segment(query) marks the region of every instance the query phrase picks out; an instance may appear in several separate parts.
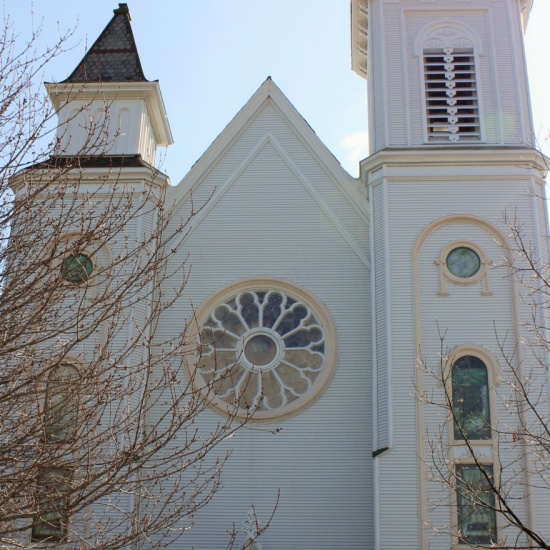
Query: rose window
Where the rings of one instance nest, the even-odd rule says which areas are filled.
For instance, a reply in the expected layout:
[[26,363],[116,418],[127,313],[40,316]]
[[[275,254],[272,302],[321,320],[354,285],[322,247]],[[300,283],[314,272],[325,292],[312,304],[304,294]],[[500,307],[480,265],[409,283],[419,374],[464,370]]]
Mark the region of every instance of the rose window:
[[314,308],[309,302],[288,290],[289,285],[278,285],[282,288],[243,289],[216,302],[205,314],[197,335],[198,345],[192,379],[208,397],[209,402],[226,413],[250,417],[254,420],[272,419],[293,414],[307,405],[326,387],[333,364],[327,369],[328,356],[334,364],[335,344],[332,334],[327,338],[328,312],[319,304]]

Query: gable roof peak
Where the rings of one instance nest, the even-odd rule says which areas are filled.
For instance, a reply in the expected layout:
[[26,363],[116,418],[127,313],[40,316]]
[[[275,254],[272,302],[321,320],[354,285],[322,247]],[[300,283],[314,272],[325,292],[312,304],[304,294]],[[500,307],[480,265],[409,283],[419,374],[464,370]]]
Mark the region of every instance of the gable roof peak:
[[98,82],[147,82],[143,72],[130,22],[131,20],[129,9],[127,3],[119,3],[119,7],[113,10],[114,14],[112,18],[100,35],[71,74],[64,82],[71,83]]

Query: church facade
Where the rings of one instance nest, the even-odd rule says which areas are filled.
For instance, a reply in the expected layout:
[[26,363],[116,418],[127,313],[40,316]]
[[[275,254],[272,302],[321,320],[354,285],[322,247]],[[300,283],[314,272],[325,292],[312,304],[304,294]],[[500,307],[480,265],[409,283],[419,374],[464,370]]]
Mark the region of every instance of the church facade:
[[[510,372],[531,373],[543,386],[548,382],[526,345],[525,325],[533,314],[510,267],[516,260],[509,225],[517,220],[537,262],[548,261],[544,157],[535,150],[522,37],[532,4],[525,0],[351,0],[352,68],[368,81],[370,154],[361,164],[359,179],[349,176],[271,79],[265,81],[178,185],[165,189],[173,230],[188,219],[183,242],[167,268],[186,277],[185,293],[174,297],[170,278],[162,292],[174,304],[162,315],[155,337],[160,347],[187,324],[191,341],[200,343],[201,353],[186,356],[185,373],[210,406],[197,418],[197,429],[209,434],[228,414],[248,420],[245,428],[211,452],[211,460],[232,452],[223,472],[223,487],[196,516],[192,528],[170,547],[218,550],[226,547],[228,530],[237,525],[237,544],[264,550],[375,549],[441,550],[494,544],[516,534],[496,511],[472,505],[460,490],[461,480],[483,487],[483,478],[511,475],[503,465],[516,464],[526,480],[510,488],[516,514],[549,539],[549,496],[530,481],[531,463],[526,446],[504,444],[495,427],[505,425],[511,434],[519,422],[507,408]],[[118,180],[138,181],[155,161],[156,147],[170,144],[172,138],[158,83],[145,80],[137,54],[118,58],[116,40],[133,42],[127,6],[121,3],[110,23],[67,81],[47,87],[58,114],[60,155],[75,156],[89,137],[83,106],[92,112],[109,98],[110,150],[90,150],[91,155],[139,157],[141,165],[121,167]],[[256,539],[250,508],[261,525],[277,507],[269,528]],[[155,185],[167,186],[165,175],[155,174]],[[459,478],[456,492],[443,478]],[[450,410],[437,405],[453,395]]]

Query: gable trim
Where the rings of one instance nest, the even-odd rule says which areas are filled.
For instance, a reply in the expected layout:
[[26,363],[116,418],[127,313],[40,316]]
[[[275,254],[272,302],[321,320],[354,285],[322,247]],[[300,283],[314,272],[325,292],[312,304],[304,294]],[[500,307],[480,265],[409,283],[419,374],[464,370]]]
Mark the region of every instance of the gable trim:
[[[325,169],[338,188],[354,209],[368,225],[369,221],[368,216],[367,198],[359,188],[351,188],[352,182],[359,181],[349,174],[322,142],[310,126],[272,80],[268,78],[222,131],[206,151],[197,161],[175,189],[177,193],[182,186],[183,190],[181,199],[176,199],[175,209],[185,201],[197,182],[209,172],[223,154],[239,137],[246,129],[259,111],[269,102],[281,115],[296,133],[296,136],[306,148]],[[351,185],[346,185],[346,180]],[[365,206],[360,206],[363,201]]]
[[[268,144],[272,146],[290,170],[325,214],[365,266],[370,269],[370,262],[368,256],[355,239],[341,223],[336,215],[292,160],[286,153],[272,132],[267,132],[251,150],[241,164],[230,176],[225,182],[216,189],[208,201],[200,211],[192,220],[192,225],[183,237],[182,242],[186,240],[201,223],[211,210],[221,199],[234,183],[243,173],[262,149]],[[192,196],[192,189],[191,188],[177,204],[174,211],[187,199]]]

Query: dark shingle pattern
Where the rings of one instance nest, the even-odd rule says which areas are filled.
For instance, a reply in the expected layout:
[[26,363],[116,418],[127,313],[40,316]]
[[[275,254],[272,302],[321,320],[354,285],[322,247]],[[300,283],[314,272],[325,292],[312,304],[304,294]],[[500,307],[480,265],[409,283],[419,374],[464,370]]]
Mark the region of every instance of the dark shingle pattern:
[[126,4],[119,4],[119,8],[114,11],[114,15],[99,37],[70,76],[65,82],[73,83],[92,82],[127,82],[146,81],[141,65],[130,23],[129,11]]

